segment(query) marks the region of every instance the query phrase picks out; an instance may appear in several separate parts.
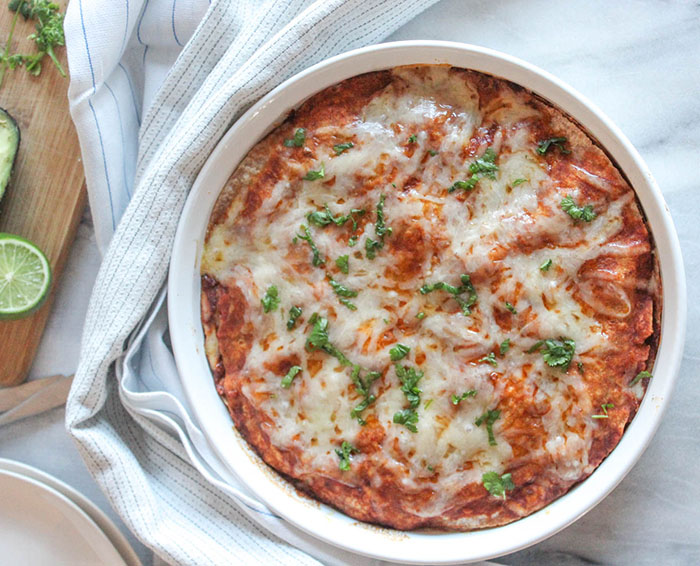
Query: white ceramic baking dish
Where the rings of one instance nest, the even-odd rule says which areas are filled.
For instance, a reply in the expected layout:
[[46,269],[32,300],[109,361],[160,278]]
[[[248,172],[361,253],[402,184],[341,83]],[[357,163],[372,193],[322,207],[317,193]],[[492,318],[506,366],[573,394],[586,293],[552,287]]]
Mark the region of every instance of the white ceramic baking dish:
[[[489,558],[515,551],[547,538],[576,520],[602,500],[631,469],[651,439],[661,419],[678,372],[684,340],[686,312],[685,278],[678,240],[667,205],[642,158],[618,128],[591,103],[555,77],[521,60],[484,48],[463,44],[433,41],[414,41],[383,44],[352,51],[317,64],[288,80],[259,101],[234,124],[215,149],[198,176],[182,214],[175,241],[169,275],[168,302],[170,333],[182,384],[195,417],[219,457],[262,502],[291,523],[328,543],[371,557],[415,564],[447,564]],[[200,256],[207,223],[216,198],[232,171],[255,143],[286,118],[289,112],[312,94],[357,74],[410,64],[448,64],[491,74],[518,83],[564,110],[603,145],[628,178],[638,195],[656,244],[663,285],[663,307],[660,342],[652,379],[640,408],[617,447],[589,478],[543,509],[509,525],[467,533],[403,532],[364,524],[296,492],[287,482],[265,465],[233,429],[230,417],[216,392],[204,352],[200,313]]]

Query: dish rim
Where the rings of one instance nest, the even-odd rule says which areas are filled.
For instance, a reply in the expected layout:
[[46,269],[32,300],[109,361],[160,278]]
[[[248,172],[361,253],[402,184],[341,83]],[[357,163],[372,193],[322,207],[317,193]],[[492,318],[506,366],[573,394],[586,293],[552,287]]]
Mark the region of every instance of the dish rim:
[[[592,103],[558,78],[520,59],[487,48],[461,43],[437,41],[401,41],[360,48],[325,60],[289,78],[250,108],[224,135],[200,171],[183,210],[174,241],[168,283],[168,312],[170,332],[176,363],[184,391],[200,428],[225,466],[266,505],[294,525],[325,542],[373,558],[408,563],[448,564],[488,559],[519,550],[548,538],[585,514],[610,493],[636,463],[656,431],[666,407],[679,370],[685,334],[686,310],[685,276],[679,243],[668,207],[646,164],[623,133]],[[479,71],[509,80],[539,95],[570,116],[601,144],[630,182],[643,209],[656,248],[662,283],[662,308],[659,343],[653,373],[639,410],[612,452],[588,478],[539,511],[507,525],[469,532],[405,532],[363,523],[297,492],[288,482],[264,464],[237,432],[231,434],[232,421],[214,386],[204,351],[200,312],[200,266],[203,238],[214,202],[228,177],[248,151],[310,95],[357,74],[410,64],[447,64]]]

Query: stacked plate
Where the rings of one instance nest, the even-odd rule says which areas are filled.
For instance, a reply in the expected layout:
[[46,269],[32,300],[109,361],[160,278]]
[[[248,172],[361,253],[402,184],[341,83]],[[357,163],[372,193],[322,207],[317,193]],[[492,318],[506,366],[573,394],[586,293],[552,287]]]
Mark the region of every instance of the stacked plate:
[[0,554],[3,564],[29,564],[37,566],[64,564],[74,566],[141,566],[141,562],[120,531],[101,510],[79,493],[59,480],[39,470],[11,460],[0,459]]

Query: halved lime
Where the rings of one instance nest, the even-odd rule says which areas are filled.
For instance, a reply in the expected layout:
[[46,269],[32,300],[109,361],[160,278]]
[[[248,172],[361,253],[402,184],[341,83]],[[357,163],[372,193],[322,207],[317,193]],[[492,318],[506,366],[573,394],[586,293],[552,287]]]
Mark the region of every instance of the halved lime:
[[51,282],[51,270],[48,260],[41,250],[33,243],[21,237],[5,233],[0,233],[0,319],[17,319],[28,315],[40,307],[48,295]]

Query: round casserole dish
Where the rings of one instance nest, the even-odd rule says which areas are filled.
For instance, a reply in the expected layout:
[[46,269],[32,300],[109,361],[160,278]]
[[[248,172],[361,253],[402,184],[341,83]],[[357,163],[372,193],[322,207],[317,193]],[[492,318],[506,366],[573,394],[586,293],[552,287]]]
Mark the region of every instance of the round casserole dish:
[[[684,333],[685,294],[683,270],[677,240],[670,217],[659,191],[640,157],[620,132],[595,108],[553,77],[525,63],[483,48],[442,42],[400,42],[357,50],[316,65],[282,84],[249,110],[226,134],[199,175],[184,210],[175,241],[169,281],[169,310],[171,335],[179,372],[184,376],[183,387],[201,428],[224,463],[268,506],[300,528],[332,544],[377,558],[413,563],[450,563],[488,558],[517,550],[550,536],[589,510],[614,488],[634,464],[655,431],[677,372]],[[654,375],[636,417],[612,453],[589,478],[543,509],[510,525],[466,533],[401,532],[363,524],[300,494],[260,460],[239,435],[231,433],[231,419],[216,393],[204,351],[200,312],[200,255],[211,210],[228,177],[254,144],[286,118],[288,113],[311,95],[345,79],[363,73],[412,64],[447,64],[497,76],[521,85],[560,108],[600,142],[636,191],[656,245],[663,287],[662,295],[663,311]]]

